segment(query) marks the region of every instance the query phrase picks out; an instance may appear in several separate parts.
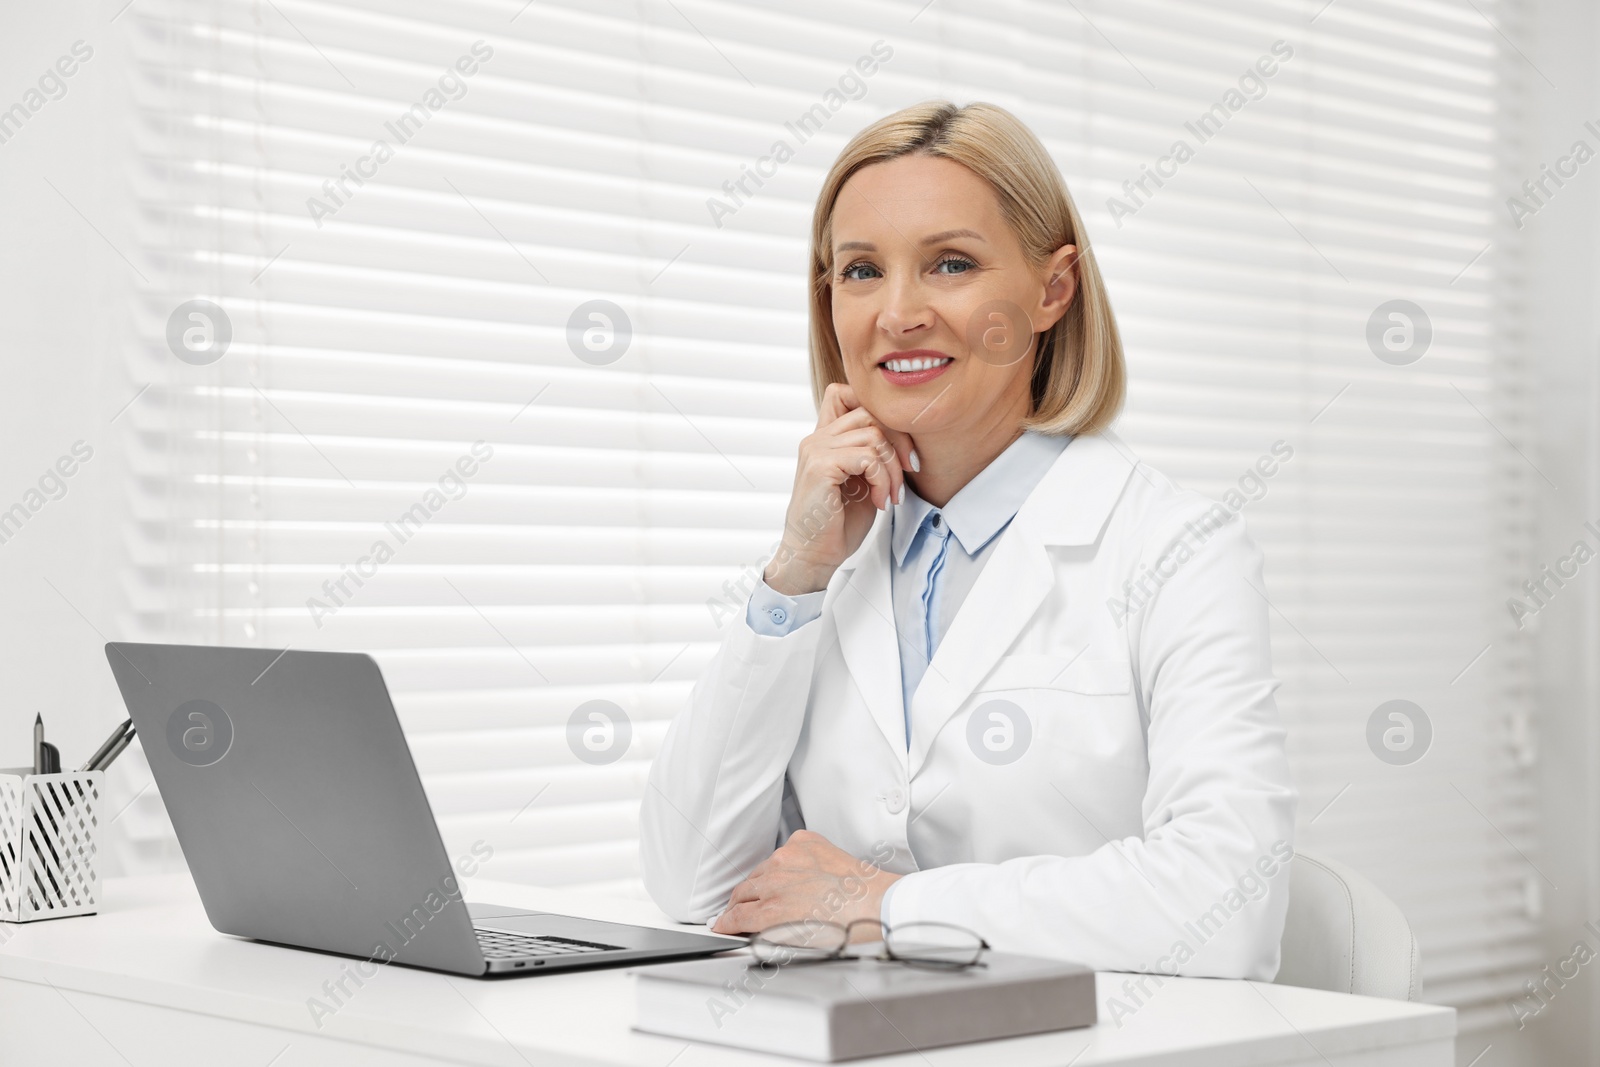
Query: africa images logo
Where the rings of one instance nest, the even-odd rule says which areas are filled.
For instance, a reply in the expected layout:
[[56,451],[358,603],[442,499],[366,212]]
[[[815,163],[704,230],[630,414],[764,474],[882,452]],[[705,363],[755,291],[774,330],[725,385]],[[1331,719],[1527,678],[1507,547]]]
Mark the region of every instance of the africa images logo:
[[169,747],[178,758],[191,766],[200,767],[210,766],[220,761],[229,751],[233,737],[233,728],[230,718],[217,704],[196,698],[181,705],[169,717],[166,730]]

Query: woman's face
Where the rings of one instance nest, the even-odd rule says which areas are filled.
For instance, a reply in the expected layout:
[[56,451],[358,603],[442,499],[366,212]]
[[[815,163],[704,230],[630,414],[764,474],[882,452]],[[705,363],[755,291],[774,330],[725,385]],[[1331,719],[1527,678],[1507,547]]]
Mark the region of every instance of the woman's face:
[[1001,425],[1013,430],[1031,410],[1030,382],[1034,364],[1033,335],[1051,327],[1068,308],[1075,290],[1074,246],[1062,246],[1041,268],[1031,265],[988,183],[958,162],[914,153],[863,168],[845,182],[835,207],[832,226],[831,308],[847,380],[861,402],[882,424],[914,435],[986,433]]

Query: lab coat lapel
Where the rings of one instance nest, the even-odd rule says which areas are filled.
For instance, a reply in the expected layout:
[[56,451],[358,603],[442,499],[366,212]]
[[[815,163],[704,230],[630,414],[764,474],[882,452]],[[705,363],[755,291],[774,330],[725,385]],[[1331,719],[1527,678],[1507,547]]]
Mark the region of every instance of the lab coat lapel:
[[1047,550],[1025,529],[1014,524],[1005,531],[946,632],[912,698],[910,772],[913,776],[920,769],[941,727],[953,715],[1011,645],[1053,587],[1055,578]]
[[880,730],[903,765],[907,759],[899,641],[895,625],[891,591],[889,511],[880,512],[862,545],[841,570],[850,568],[837,593],[833,607],[842,657]]
[[1077,437],[1065,448],[1006,529],[945,634],[912,698],[909,773],[914,776],[925,762],[936,737],[1019,636],[1056,584],[1055,569],[1047,545],[1093,545],[1098,539],[1136,463],[1127,447],[1107,433]]

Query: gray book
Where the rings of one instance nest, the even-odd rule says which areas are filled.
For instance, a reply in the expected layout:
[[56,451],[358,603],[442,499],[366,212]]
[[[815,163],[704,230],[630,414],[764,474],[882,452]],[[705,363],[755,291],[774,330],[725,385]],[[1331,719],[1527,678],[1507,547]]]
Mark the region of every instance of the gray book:
[[929,970],[868,958],[779,966],[758,964],[749,954],[661,965],[637,972],[637,1030],[674,1037],[828,1062],[1093,1025],[1097,1016],[1095,974],[1087,968],[1067,962],[989,952],[983,966],[956,971]]

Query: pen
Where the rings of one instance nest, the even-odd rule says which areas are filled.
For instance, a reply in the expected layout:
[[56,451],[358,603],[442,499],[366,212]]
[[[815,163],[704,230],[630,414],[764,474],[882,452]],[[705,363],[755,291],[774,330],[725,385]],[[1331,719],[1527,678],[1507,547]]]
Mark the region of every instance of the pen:
[[42,721],[42,713],[36,713],[36,720],[34,728],[34,774],[44,774],[44,748],[45,738],[44,727]]
[[126,732],[106,754],[95,764],[87,768],[92,771],[97,770],[104,771],[133,740],[136,733],[135,729],[130,725]]
[[93,754],[78,770],[85,771],[96,769],[97,764],[119,743],[125,734],[132,729],[132,722],[131,717],[118,725]]

